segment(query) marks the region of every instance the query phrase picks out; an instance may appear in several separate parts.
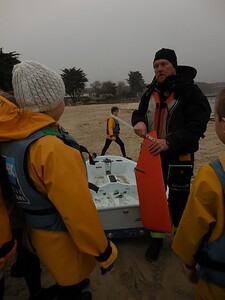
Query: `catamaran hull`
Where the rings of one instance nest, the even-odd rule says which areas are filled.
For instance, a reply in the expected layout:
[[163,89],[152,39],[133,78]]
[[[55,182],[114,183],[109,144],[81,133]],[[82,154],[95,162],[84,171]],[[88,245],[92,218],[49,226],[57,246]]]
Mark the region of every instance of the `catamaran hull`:
[[143,236],[146,234],[146,230],[143,226],[140,215],[140,211],[139,207],[132,207],[126,206],[128,207],[102,210],[98,210],[104,231],[109,238],[121,238],[126,237]]

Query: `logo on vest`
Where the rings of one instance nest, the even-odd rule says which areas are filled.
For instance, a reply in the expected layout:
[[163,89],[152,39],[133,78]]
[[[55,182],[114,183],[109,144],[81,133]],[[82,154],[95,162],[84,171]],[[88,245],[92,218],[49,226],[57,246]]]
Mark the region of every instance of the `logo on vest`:
[[11,185],[12,191],[19,205],[20,204],[30,204],[29,200],[27,199],[23,193],[22,189],[17,177],[16,172],[15,163],[15,159],[12,157],[6,157],[6,169],[8,176],[9,181]]

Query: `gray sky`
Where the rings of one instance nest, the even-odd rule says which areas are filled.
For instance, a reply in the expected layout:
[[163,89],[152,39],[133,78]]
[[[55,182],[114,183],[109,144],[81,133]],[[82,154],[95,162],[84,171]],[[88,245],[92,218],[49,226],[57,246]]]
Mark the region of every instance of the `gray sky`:
[[75,67],[80,68],[85,72],[90,83],[96,80],[103,81],[111,80],[116,83],[121,80],[128,79],[128,71],[140,71],[146,82],[150,82],[153,76],[152,63],[155,52],[163,47],[175,49],[178,59],[178,63],[182,65],[192,65],[199,71],[195,81],[216,82],[225,82],[225,0],[77,0],[0,0],[0,45],[4,52],[16,51],[21,54],[19,60],[34,60],[44,63],[60,73],[62,69]]

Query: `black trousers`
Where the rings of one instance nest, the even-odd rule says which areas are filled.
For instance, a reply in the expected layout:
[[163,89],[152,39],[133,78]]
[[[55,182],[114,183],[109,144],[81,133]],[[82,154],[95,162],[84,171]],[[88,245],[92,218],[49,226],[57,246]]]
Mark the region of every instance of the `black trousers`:
[[168,152],[162,152],[161,155],[162,168],[164,179],[165,187],[168,186],[169,188],[168,202],[174,228],[178,227],[181,218],[187,202],[190,190],[190,186],[191,180],[193,174],[194,158],[194,154],[186,155],[177,155],[172,153]]
[[[120,136],[117,136],[115,141],[120,147],[123,157],[126,157],[125,147],[123,142],[122,141],[119,137]],[[101,155],[105,155],[106,152],[113,141],[110,139],[106,139],[105,142],[105,144],[102,150]]]
[[[31,296],[33,296],[40,292],[41,288],[41,274],[40,259],[34,254],[24,247],[23,248],[22,250],[24,262],[24,274],[27,285]],[[68,286],[61,286],[57,284],[56,283],[57,295],[57,300],[72,300],[79,299],[82,292],[83,286],[82,282],[80,283]]]
[[[21,269],[19,273],[23,273],[23,275],[26,281],[29,292],[31,296],[37,294],[41,289],[41,273],[40,262],[39,258],[28,250],[23,246],[22,245],[21,241],[18,240],[18,249],[17,263]],[[0,300],[2,300],[4,295],[4,276],[0,281]]]
[[57,300],[73,300],[80,299],[81,294],[83,289],[82,286],[82,282],[80,283],[69,286],[63,286],[57,285]]
[[40,259],[26,248],[22,245],[22,257],[24,269],[24,276],[30,295],[32,296],[38,293],[41,289],[41,268]]
[[0,300],[3,300],[4,294],[4,277],[0,279]]

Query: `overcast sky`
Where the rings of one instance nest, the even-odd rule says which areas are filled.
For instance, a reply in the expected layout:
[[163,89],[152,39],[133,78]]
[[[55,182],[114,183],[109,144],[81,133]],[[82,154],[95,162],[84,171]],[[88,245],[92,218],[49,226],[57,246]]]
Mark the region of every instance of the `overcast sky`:
[[116,83],[128,79],[128,71],[140,71],[147,83],[151,81],[153,75],[152,64],[155,52],[163,47],[175,49],[179,64],[193,66],[199,71],[195,81],[216,82],[225,82],[225,0],[62,0],[0,0],[0,45],[4,52],[17,51],[20,55],[19,60],[33,60],[44,63],[60,73],[62,69],[75,67],[80,68],[85,72],[90,83],[96,80],[103,81],[111,80]]

